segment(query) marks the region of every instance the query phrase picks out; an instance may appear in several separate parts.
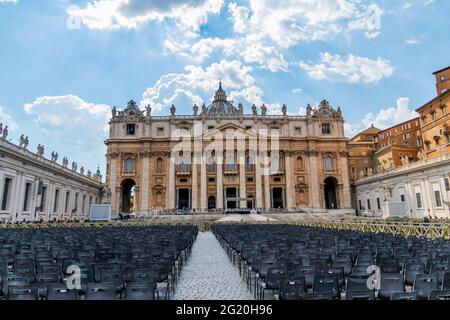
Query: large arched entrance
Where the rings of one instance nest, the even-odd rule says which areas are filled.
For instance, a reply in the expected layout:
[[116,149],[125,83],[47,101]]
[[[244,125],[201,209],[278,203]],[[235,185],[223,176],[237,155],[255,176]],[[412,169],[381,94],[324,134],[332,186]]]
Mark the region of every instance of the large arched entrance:
[[326,209],[338,209],[337,194],[337,185],[338,183],[336,179],[332,177],[329,177],[325,179],[324,184],[324,192]]
[[124,213],[131,213],[135,211],[135,188],[136,184],[134,180],[130,179],[127,179],[123,181],[121,185],[122,189],[122,204],[121,211]]

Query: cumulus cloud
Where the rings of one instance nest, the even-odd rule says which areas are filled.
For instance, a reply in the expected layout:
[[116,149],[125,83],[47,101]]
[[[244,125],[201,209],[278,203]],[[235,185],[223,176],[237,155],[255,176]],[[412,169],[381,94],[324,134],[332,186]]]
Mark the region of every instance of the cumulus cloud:
[[[160,111],[168,107],[172,104],[184,106],[188,103],[192,106],[194,104],[208,103],[212,100],[212,95],[218,87],[219,80],[221,80],[230,100],[237,100],[243,103],[245,102],[258,104],[262,103],[263,91],[256,85],[254,77],[251,74],[252,68],[244,65],[240,62],[236,60],[221,60],[220,62],[212,64],[204,68],[200,66],[191,65],[185,66],[185,73],[169,74],[164,75],[151,87],[146,90],[143,96],[142,105],[151,104],[155,111]],[[206,101],[201,98],[205,97]]]
[[0,0],[0,3],[18,3],[18,0]]
[[297,64],[308,73],[313,78],[319,80],[324,80],[340,82],[353,83],[361,82],[368,83],[377,83],[383,78],[391,76],[394,70],[389,61],[381,58],[374,60],[369,58],[356,56],[351,54],[344,58],[339,55],[333,55],[327,52],[322,54],[321,55],[320,63],[307,63],[302,61]]
[[17,123],[13,120],[11,115],[9,114],[9,110],[8,110],[4,107],[0,106],[0,123],[2,123],[4,128],[4,126],[8,126],[8,129],[12,131],[16,131],[18,127]]
[[179,26],[186,29],[194,31],[198,31],[201,25],[206,23],[210,14],[218,14],[223,4],[223,0],[173,0],[159,1],[137,0],[97,0],[93,1],[89,1],[84,8],[70,7],[67,12],[72,19],[78,19],[90,29],[98,29],[102,30],[124,28],[135,28],[142,24],[150,22],[161,22],[165,20],[172,20]]
[[284,58],[283,54],[279,52],[275,46],[265,44],[259,36],[251,36],[232,38],[207,38],[201,39],[196,42],[192,43],[188,41],[180,41],[173,39],[166,39],[165,44],[166,52],[175,53],[195,63],[201,63],[209,59],[215,54],[219,52],[226,57],[239,57],[246,63],[259,65],[262,69],[267,69],[273,72],[284,71],[288,70],[289,64]]
[[371,126],[372,124],[376,127],[380,129],[385,129],[395,125],[412,119],[418,117],[417,113],[409,107],[410,99],[407,97],[402,97],[398,99],[397,98],[396,107],[381,109],[377,114],[371,113],[366,114],[362,121],[356,124],[352,124],[348,123],[345,124],[345,131],[348,136],[352,136],[365,129]]
[[339,34],[356,30],[364,30],[367,37],[375,37],[381,28],[381,17],[383,13],[378,5],[365,0],[342,0],[338,1],[332,0],[250,0],[250,7],[238,6],[235,2],[228,5],[235,32],[261,34],[271,39],[280,47],[288,48],[302,41],[309,41],[322,40]]
[[[71,95],[65,95],[63,96],[46,96],[40,97],[31,102],[24,105],[25,112],[32,117],[36,130],[32,137],[35,139],[40,138],[46,141],[51,141],[52,146],[47,146],[47,152],[51,148],[60,148],[60,155],[63,156],[63,151],[67,154],[73,156],[73,160],[82,160],[94,167],[100,155],[104,154],[105,148],[103,141],[107,137],[108,129],[108,120],[110,116],[111,107],[104,104],[98,104],[87,102],[77,96]],[[83,159],[79,158],[83,155]]]

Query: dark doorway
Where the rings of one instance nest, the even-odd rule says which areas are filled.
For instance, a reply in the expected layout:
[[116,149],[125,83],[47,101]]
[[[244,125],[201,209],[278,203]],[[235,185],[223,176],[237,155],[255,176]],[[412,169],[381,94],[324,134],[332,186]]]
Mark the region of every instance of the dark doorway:
[[248,198],[247,203],[247,209],[254,209],[254,196],[250,195]]
[[284,208],[283,193],[283,188],[273,188],[272,190],[273,208],[280,209]]
[[336,195],[337,187],[337,182],[335,178],[329,177],[325,179],[324,184],[324,191],[325,199],[326,209],[338,209],[337,198],[337,193]]
[[121,185],[122,189],[122,212],[125,213],[131,213],[135,211],[135,188],[136,184],[134,180],[130,179],[127,179],[123,181]]
[[191,208],[190,207],[190,190],[188,189],[179,189],[178,192],[178,209],[182,210]]
[[214,196],[210,196],[208,199],[208,209],[215,209],[216,207],[216,198]]
[[[236,202],[237,194],[237,189],[235,188],[227,188],[226,191],[226,197],[227,205],[227,209],[236,209],[237,207],[237,200]],[[232,200],[227,200],[230,199]]]

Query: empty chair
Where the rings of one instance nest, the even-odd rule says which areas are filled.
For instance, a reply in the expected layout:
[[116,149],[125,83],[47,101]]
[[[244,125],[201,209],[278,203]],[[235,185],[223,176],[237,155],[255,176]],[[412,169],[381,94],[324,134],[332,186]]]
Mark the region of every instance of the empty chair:
[[303,299],[306,289],[305,277],[301,276],[291,279],[284,279],[281,281],[280,288],[280,292],[279,296],[280,300],[299,300]]
[[412,286],[417,275],[419,274],[423,274],[425,271],[424,265],[420,263],[407,263],[404,268],[405,282],[405,284]]
[[418,297],[421,299],[428,299],[430,292],[434,290],[438,290],[438,278],[436,274],[418,274],[414,282],[413,291],[417,291],[418,293]]
[[8,292],[7,296],[8,300],[36,300],[38,299],[36,287],[32,285],[16,285],[12,286],[8,286]]
[[262,299],[264,299],[264,295],[266,290],[270,290],[278,292],[280,288],[280,281],[284,274],[283,270],[279,268],[272,268],[272,267],[267,270],[267,275],[262,292]]
[[395,273],[383,273],[381,274],[380,283],[380,289],[378,292],[378,297],[386,299],[390,299],[393,293],[401,293],[405,292],[405,289],[402,275]]
[[154,300],[155,298],[155,293],[156,287],[155,283],[147,282],[130,282],[126,284],[125,296],[125,300]]
[[450,290],[435,290],[431,291],[429,296],[429,300],[450,300]]
[[348,291],[346,294],[346,300],[375,300],[375,294],[374,290],[367,290],[365,291]]
[[76,300],[78,299],[78,295],[76,290],[68,290],[67,285],[63,284],[49,284],[47,285],[46,296],[47,300]]
[[323,293],[306,293],[304,296],[304,300],[314,300],[319,301],[330,300],[334,300],[334,296],[332,292],[327,292]]
[[113,282],[108,282],[110,283],[91,283],[87,285],[86,294],[85,300],[115,300],[116,298],[116,292],[118,284]]
[[322,293],[331,292],[335,298],[339,295],[339,286],[337,278],[337,276],[333,275],[316,275],[314,281],[313,292],[316,293]]
[[418,298],[418,293],[414,291],[415,292],[401,292],[393,293],[391,297],[391,300],[417,300]]
[[442,288],[444,290],[450,290],[450,272],[445,272],[447,273],[444,273],[443,277]]
[[368,276],[364,277],[361,277],[349,276],[347,282],[347,286],[346,290],[347,292],[352,291],[365,291],[369,289],[370,289],[368,284],[369,278]]
[[436,262],[431,264],[430,273],[432,274],[436,274],[438,277],[438,281],[440,286],[443,282],[444,274],[449,271],[450,267],[450,266],[448,263],[442,262]]

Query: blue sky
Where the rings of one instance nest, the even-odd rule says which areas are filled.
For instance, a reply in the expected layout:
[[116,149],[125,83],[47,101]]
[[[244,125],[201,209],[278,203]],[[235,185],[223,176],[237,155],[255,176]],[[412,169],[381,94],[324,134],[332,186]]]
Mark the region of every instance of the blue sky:
[[10,138],[15,143],[22,133],[30,137],[30,147],[33,151],[39,143],[45,144],[47,156],[54,150],[88,169],[95,170],[98,164],[104,169],[106,126],[111,106],[124,107],[129,99],[135,99],[141,106],[151,104],[156,115],[167,114],[172,103],[176,105],[178,114],[191,114],[193,103],[209,103],[220,79],[230,97],[248,110],[253,103],[268,105],[270,113],[279,113],[282,104],[287,104],[291,114],[301,114],[308,103],[313,105],[324,99],[343,109],[348,137],[372,123],[382,128],[415,116],[413,110],[436,95],[432,72],[449,65],[450,35],[450,3],[446,0],[244,0],[240,1],[210,0],[105,0],[95,1],[77,0],[0,0],[0,121],[11,126]]

